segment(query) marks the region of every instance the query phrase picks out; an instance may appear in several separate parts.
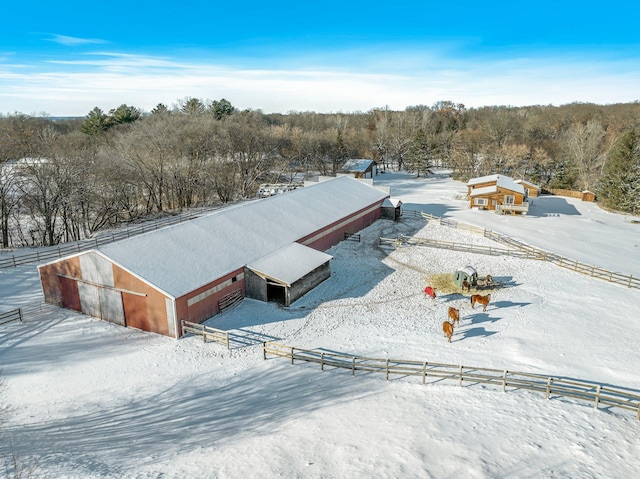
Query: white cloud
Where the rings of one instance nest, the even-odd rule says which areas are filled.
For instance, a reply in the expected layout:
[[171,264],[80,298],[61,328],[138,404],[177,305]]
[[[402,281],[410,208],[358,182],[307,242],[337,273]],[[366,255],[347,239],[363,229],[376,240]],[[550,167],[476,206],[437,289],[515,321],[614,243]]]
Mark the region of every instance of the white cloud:
[[[28,113],[45,111],[54,116],[70,115],[85,116],[95,105],[106,110],[125,103],[149,110],[159,103],[172,104],[184,97],[207,99],[226,98],[237,107],[261,109],[266,112],[278,112],[314,110],[319,112],[340,111],[363,111],[383,106],[399,109],[418,104],[431,104],[440,100],[450,100],[463,103],[468,106],[504,105],[562,104],[578,101],[600,103],[630,102],[638,99],[637,86],[640,82],[639,59],[619,60],[574,60],[566,58],[520,58],[509,60],[466,61],[430,57],[419,62],[413,57],[408,57],[418,66],[410,69],[390,68],[385,71],[366,71],[361,65],[356,69],[309,69],[301,68],[261,69],[241,68],[166,58],[115,53],[91,54],[81,59],[62,59],[49,63],[45,70],[37,72],[0,65],[0,102],[6,112],[17,111]],[[388,64],[402,65],[402,57],[388,59]]]
[[105,44],[109,42],[99,39],[82,38],[67,36],[63,35],[53,34],[49,41],[60,44],[70,46],[74,46],[92,44]]

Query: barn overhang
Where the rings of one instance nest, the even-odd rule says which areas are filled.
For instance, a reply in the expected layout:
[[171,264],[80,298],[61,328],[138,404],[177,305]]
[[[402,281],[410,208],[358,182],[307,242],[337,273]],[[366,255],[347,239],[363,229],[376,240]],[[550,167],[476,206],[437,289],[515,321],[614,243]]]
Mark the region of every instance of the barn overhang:
[[245,271],[246,296],[263,301],[274,301],[287,306],[314,288],[323,281],[330,277],[330,269],[329,262],[332,256],[297,243],[293,243],[246,266]]
[[332,256],[297,243],[291,243],[291,244],[257,260],[247,265],[247,268],[259,276],[268,281],[288,287],[311,272],[329,261]]

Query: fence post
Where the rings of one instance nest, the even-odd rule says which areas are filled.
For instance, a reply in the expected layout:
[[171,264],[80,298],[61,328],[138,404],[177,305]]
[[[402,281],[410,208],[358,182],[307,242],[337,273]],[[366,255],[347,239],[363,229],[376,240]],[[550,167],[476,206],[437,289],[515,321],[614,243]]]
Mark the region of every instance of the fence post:
[[320,361],[321,367],[321,371],[324,371],[324,352],[322,352],[321,355],[321,363]]
[[266,360],[266,341],[263,341],[263,360]]
[[599,400],[601,389],[601,385],[598,385],[597,388],[596,392],[594,408],[597,409],[598,409]]
[[426,381],[426,375],[427,375],[426,371],[427,361],[424,361],[423,364],[422,384],[424,385]]
[[355,362],[356,358],[354,356],[352,359],[352,376],[355,376]]
[[226,342],[228,351],[230,351],[230,346],[229,333],[227,330],[226,335]]
[[462,384],[462,373],[463,367],[461,364],[459,367],[459,384],[458,384],[461,388]]
[[386,381],[388,381],[389,377],[389,360],[387,357],[386,362]]
[[23,322],[23,319],[22,308],[20,308],[18,309],[19,317],[19,321],[22,322]]
[[633,279],[633,275],[631,275],[629,276],[628,287],[631,287],[632,279]]
[[546,395],[546,399],[549,399],[550,395],[550,392],[552,379],[553,378],[549,377],[547,382]]
[[294,347],[291,347],[291,363],[293,366],[294,362]]
[[502,391],[505,392],[506,392],[506,384],[507,370],[504,370],[503,374],[503,378]]

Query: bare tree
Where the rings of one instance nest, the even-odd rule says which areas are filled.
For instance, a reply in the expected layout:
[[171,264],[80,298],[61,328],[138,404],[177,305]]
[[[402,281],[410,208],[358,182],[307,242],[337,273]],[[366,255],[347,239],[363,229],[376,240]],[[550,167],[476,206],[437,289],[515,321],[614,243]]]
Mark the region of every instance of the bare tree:
[[567,132],[565,136],[565,146],[567,154],[576,167],[578,187],[583,190],[587,190],[595,188],[598,178],[601,176],[607,154],[611,144],[603,127],[599,121],[589,121],[585,124],[579,123],[573,125]]

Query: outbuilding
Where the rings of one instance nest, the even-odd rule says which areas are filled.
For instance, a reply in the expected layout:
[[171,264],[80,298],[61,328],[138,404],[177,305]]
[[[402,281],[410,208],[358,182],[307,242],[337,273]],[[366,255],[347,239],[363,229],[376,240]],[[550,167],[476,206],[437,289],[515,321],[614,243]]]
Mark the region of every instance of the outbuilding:
[[459,270],[454,273],[454,284],[459,287],[462,287],[463,282],[466,281],[472,286],[475,286],[477,283],[478,274],[474,267],[470,266],[467,266]]
[[346,233],[353,234],[370,225],[380,217],[382,204],[388,193],[348,176],[343,176],[271,197],[229,207],[190,221],[171,226],[70,256],[39,266],[40,277],[46,302],[75,310],[122,325],[175,337],[182,336],[181,319],[199,323],[218,313],[222,302],[230,295],[248,296],[289,304],[330,276],[329,256],[322,252],[341,241]]
[[525,190],[523,186],[517,183],[511,178],[507,176],[497,174],[482,177],[472,178],[467,182],[470,204],[471,208],[491,210],[503,214],[507,212],[514,213],[527,213],[529,205],[525,200]]
[[396,199],[386,198],[382,204],[382,208],[381,217],[386,219],[390,219],[394,221],[398,220],[402,214],[402,200]]
[[377,163],[371,159],[348,159],[340,170],[341,173],[353,175],[355,178],[368,179],[373,179],[377,174]]

